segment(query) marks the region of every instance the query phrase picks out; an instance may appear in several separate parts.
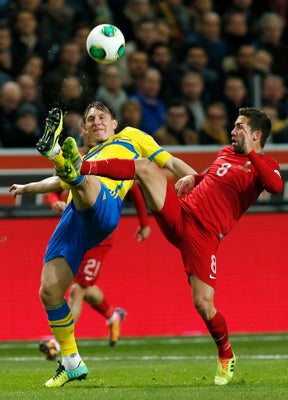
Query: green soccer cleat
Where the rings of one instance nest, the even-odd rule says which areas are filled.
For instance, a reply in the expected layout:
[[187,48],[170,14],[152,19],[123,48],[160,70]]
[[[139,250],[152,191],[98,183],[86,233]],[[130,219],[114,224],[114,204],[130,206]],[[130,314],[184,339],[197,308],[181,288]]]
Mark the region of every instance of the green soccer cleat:
[[85,176],[80,176],[80,172],[82,164],[82,157],[80,153],[75,139],[71,137],[67,137],[63,143],[61,148],[62,152],[62,156],[64,160],[64,169],[58,172],[57,170],[57,175],[63,180],[73,186],[79,185],[85,180]]
[[234,367],[236,363],[236,358],[234,354],[233,353],[233,357],[229,359],[223,358],[218,358],[216,374],[214,379],[214,383],[217,385],[225,385],[229,383],[232,380],[234,372]]
[[55,147],[58,142],[59,138],[63,128],[63,114],[60,108],[55,108],[50,110],[47,118],[46,118],[44,134],[39,140],[36,145],[37,150],[44,156],[50,158],[54,158],[58,154],[59,148],[54,151]]
[[115,310],[117,313],[118,314],[116,319],[112,322],[107,324],[110,332],[109,343],[109,344],[111,347],[115,346],[118,341],[120,336],[121,326],[127,314],[125,310],[121,308],[116,308]]
[[44,386],[53,388],[60,387],[64,386],[67,383],[74,380],[81,380],[86,379],[86,377],[88,373],[88,369],[84,362],[82,360],[79,364],[78,367],[72,370],[66,370],[64,366],[62,365],[60,361],[58,361],[59,366],[56,371],[55,375],[44,384]]

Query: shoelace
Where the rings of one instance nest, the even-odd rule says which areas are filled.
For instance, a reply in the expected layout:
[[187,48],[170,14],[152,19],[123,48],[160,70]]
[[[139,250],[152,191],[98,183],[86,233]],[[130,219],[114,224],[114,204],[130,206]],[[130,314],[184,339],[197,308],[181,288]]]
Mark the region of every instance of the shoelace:
[[65,367],[62,365],[60,361],[57,361],[57,362],[59,365],[53,378],[54,381],[64,370],[65,372]]

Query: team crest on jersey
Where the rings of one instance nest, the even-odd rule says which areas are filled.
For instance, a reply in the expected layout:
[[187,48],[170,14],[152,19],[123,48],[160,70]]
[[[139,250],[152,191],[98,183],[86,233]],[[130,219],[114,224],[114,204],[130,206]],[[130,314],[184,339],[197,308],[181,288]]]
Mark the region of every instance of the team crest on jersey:
[[246,172],[251,172],[251,168],[250,170],[249,166],[251,163],[252,162],[248,161],[243,165],[238,165],[240,169],[241,169]]

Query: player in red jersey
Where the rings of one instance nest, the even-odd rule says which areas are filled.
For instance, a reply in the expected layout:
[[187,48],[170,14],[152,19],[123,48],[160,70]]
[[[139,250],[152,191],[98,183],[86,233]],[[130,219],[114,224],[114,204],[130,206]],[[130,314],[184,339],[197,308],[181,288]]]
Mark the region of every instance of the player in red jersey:
[[[109,159],[91,162],[84,160],[81,166],[71,171],[72,158],[68,151],[65,155],[67,162],[67,173],[83,175],[95,174],[116,179],[121,171],[121,179],[137,178],[142,186],[147,202],[166,238],[181,251],[185,271],[192,289],[193,302],[218,348],[217,368],[214,383],[218,385],[225,385],[232,380],[236,361],[229,338],[225,318],[215,307],[214,300],[216,277],[216,253],[222,238],[226,236],[243,214],[258,197],[263,190],[273,193],[279,193],[283,188],[283,182],[280,175],[278,163],[262,151],[271,130],[271,119],[263,112],[254,108],[242,108],[231,132],[232,146],[226,146],[219,153],[215,161],[205,174],[187,176],[179,180],[175,186],[176,192],[156,166],[147,159],[128,160],[118,159]],[[73,159],[78,149],[74,145]]]

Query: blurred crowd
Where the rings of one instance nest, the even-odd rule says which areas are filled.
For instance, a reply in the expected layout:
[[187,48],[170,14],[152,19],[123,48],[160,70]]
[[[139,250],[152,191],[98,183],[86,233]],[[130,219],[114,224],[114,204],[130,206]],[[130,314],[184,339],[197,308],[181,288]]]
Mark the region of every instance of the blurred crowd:
[[[81,142],[79,131],[82,121],[82,114],[88,103],[97,99],[108,103],[119,120],[119,130],[129,124],[150,134],[162,145],[205,145],[230,143],[230,133],[240,107],[252,106],[263,109],[272,119],[271,143],[288,143],[288,1],[283,0],[137,0],[0,0],[0,148],[34,147],[42,133],[48,111],[53,107],[61,107],[65,113],[64,128],[67,134],[74,136]],[[100,23],[110,23],[119,27],[125,36],[126,42],[125,54],[116,62],[105,66],[92,60],[86,52],[86,38],[92,28]]]

